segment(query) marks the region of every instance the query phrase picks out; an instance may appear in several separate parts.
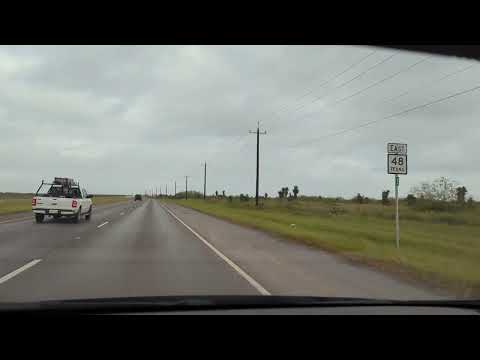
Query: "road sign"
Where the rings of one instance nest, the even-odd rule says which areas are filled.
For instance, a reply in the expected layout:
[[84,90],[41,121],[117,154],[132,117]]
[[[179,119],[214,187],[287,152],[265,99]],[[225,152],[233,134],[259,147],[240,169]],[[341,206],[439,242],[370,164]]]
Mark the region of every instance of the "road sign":
[[398,197],[399,179],[399,174],[406,175],[408,171],[407,162],[407,144],[397,143],[387,143],[387,170],[388,174],[395,174],[395,203],[396,241],[396,245],[398,249],[399,247],[400,237],[399,218]]
[[407,155],[407,144],[397,143],[388,143],[387,146],[387,152],[388,154]]
[[387,157],[387,170],[388,174],[401,174],[406,175],[408,171],[407,164],[407,155],[388,154]]

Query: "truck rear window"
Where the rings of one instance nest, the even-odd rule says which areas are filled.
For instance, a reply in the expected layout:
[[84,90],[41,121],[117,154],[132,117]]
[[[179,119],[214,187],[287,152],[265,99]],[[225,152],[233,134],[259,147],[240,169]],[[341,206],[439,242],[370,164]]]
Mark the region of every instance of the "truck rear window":
[[79,188],[67,188],[60,185],[43,185],[39,190],[37,194],[38,196],[47,197],[55,197],[76,198],[82,198],[82,196]]

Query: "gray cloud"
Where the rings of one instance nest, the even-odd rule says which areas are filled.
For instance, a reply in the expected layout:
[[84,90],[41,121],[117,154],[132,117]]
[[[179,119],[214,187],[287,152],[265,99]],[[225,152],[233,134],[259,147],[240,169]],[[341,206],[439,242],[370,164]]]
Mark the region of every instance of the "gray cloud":
[[[441,176],[454,178],[466,186],[476,198],[480,198],[480,176],[475,166],[480,128],[478,121],[480,92],[473,92],[400,117],[382,121],[338,136],[325,136],[366,123],[480,84],[480,68],[477,64],[469,70],[441,81],[441,77],[475,62],[433,55],[410,70],[404,70],[427,55],[402,52],[345,85],[341,85],[396,52],[392,50],[353,46],[0,46],[0,191],[32,191],[40,180],[64,175],[78,178],[91,192],[132,193],[167,184],[171,192],[175,179],[179,190],[184,186],[184,175],[190,175],[190,188],[201,190],[203,181],[201,163],[208,161],[208,192],[224,190],[228,192],[253,194],[255,189],[255,136],[247,134],[259,121],[268,134],[261,137],[261,191],[274,195],[279,187],[298,185],[303,193],[350,197],[359,192],[378,198],[382,189],[393,188],[393,177],[386,174],[385,148],[388,141],[403,141],[409,144],[409,174],[401,179],[401,195],[406,194],[415,183]],[[399,75],[344,101],[335,103],[403,69]],[[328,81],[373,51],[376,52],[342,75]],[[405,92],[410,92],[396,101],[385,101]]]

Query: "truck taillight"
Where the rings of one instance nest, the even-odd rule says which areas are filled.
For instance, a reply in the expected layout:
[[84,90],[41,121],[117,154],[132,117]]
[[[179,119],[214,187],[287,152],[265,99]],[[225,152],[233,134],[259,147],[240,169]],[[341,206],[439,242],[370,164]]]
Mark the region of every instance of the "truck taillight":
[[72,208],[76,208],[77,206],[77,201],[76,200],[72,200]]
[[32,198],[32,206],[36,206],[36,198]]

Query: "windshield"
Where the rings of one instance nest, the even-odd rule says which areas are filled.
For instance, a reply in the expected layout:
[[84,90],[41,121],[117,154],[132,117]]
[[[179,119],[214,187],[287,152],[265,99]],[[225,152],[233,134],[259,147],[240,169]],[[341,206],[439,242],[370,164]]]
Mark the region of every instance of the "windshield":
[[[187,46],[0,46],[0,133],[4,135],[0,144],[0,303],[65,299],[158,296],[231,295],[284,295],[403,300],[480,299],[480,177],[477,160],[480,131],[480,66],[477,60],[377,46]],[[54,201],[62,196],[72,201]],[[47,183],[37,190],[43,178]]]

